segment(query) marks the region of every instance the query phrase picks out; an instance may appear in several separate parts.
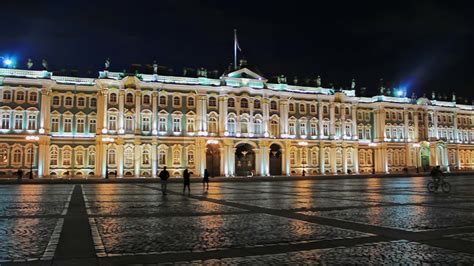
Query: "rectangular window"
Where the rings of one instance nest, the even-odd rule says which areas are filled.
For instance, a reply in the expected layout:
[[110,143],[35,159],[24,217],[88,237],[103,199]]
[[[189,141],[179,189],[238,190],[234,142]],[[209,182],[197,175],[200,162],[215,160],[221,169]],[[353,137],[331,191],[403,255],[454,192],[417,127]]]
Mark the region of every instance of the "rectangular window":
[[96,133],[97,129],[96,128],[96,119],[90,119],[89,122],[89,133]]
[[51,120],[51,131],[54,132],[59,132],[59,118],[57,117],[53,117]]
[[2,116],[2,125],[1,123],[2,129],[10,129],[10,115],[5,113]]
[[173,121],[173,132],[181,132],[181,119],[178,118],[174,118]]
[[296,133],[296,127],[294,122],[290,122],[289,125],[289,134],[291,135],[295,135]]
[[36,124],[37,118],[36,120],[36,115],[29,115],[28,118],[28,130],[36,130]]
[[167,122],[165,117],[160,117],[159,120],[159,131],[164,132],[168,131],[167,130],[166,123]]
[[300,136],[304,136],[308,134],[307,133],[306,123],[300,123]]
[[117,117],[115,116],[109,116],[109,118],[108,129],[113,131],[117,130]]
[[22,130],[23,128],[23,115],[21,114],[16,114],[15,117],[15,125],[14,129],[17,130]]
[[187,121],[187,132],[194,132],[194,118],[188,118]]
[[77,133],[84,133],[84,129],[85,121],[83,118],[78,118],[77,121]]
[[64,118],[64,129],[63,131],[67,133],[73,132],[72,131],[72,118]]
[[142,120],[142,131],[150,131],[150,118],[148,117],[143,117]]
[[133,118],[132,116],[129,116],[125,117],[125,130],[128,131],[132,131],[133,129]]
[[317,127],[316,123],[311,123],[310,130],[312,132],[310,132],[312,136],[316,136],[317,134]]
[[37,93],[35,92],[29,92],[29,101],[32,102],[36,102],[38,97],[37,98]]
[[329,126],[326,122],[324,125],[323,123],[323,135],[325,136],[329,136]]

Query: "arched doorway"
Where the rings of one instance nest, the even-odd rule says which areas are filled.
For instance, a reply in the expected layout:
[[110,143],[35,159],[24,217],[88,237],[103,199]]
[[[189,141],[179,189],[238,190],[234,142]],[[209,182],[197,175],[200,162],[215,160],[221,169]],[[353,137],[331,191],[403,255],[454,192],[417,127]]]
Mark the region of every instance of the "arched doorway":
[[270,175],[282,175],[282,154],[281,147],[277,144],[272,144],[270,147],[270,156],[269,154],[270,160],[269,164],[270,170]]
[[255,153],[253,150],[252,146],[248,144],[240,144],[236,147],[235,160],[235,165],[236,171],[235,171],[237,176],[248,176],[251,172],[255,174]]
[[211,177],[218,176],[220,175],[220,154],[219,145],[217,144],[208,144],[206,147],[206,167]]
[[426,170],[425,171],[429,169],[430,161],[430,149],[427,147],[422,147],[420,151],[421,165],[422,169]]

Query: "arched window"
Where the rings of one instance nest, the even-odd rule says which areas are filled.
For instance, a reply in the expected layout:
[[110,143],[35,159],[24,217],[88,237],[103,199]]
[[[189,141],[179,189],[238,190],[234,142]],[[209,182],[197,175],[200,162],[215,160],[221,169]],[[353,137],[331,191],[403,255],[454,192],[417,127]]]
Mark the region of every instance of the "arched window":
[[212,107],[216,107],[217,105],[216,98],[214,97],[210,97],[209,100],[209,106]]
[[89,147],[88,150],[88,165],[92,167],[94,167],[95,163],[95,147]]
[[273,110],[277,110],[277,102],[275,101],[271,101],[270,104],[270,109]]
[[72,97],[66,97],[65,100],[65,106],[71,106],[73,105],[73,101]]
[[292,103],[290,103],[289,106],[289,110],[290,112],[294,112],[295,110],[294,104]]
[[80,166],[84,165],[84,151],[81,149],[80,149],[76,151],[75,156],[75,164]]
[[28,165],[32,165],[30,164],[34,163],[34,148],[30,146],[26,149],[26,153],[25,164]]
[[117,102],[117,94],[115,93],[111,93],[110,96],[110,103],[112,104],[116,104]]
[[90,103],[90,107],[94,108],[97,107],[97,99],[95,98],[91,98]]
[[255,101],[254,99],[254,109],[260,109],[261,108],[261,104],[260,100],[256,99]]
[[327,106],[323,106],[323,114],[328,114],[328,110]]
[[192,96],[188,97],[187,98],[187,105],[190,107],[194,107],[194,97],[190,97]]
[[150,100],[150,95],[144,95],[143,98],[143,104],[148,105],[149,105],[151,101]]
[[133,100],[134,98],[132,93],[127,93],[126,96],[126,103],[131,104],[135,101]]
[[32,102],[36,102],[38,98],[38,96],[37,92],[29,92],[29,101]]
[[248,100],[244,98],[245,99],[241,99],[241,103],[240,104],[241,108],[248,108]]
[[159,153],[159,165],[166,165],[166,160],[167,162],[166,155],[166,151],[164,150],[160,150]]
[[279,122],[276,120],[272,120],[270,123],[270,135],[274,137],[278,136],[279,132]]
[[53,96],[52,101],[52,105],[57,106],[61,105],[60,104],[60,97],[58,96]]
[[341,112],[339,112],[339,108],[337,105],[334,110],[335,110],[335,114],[337,115]]
[[290,153],[290,163],[291,165],[295,165],[296,163],[296,152],[295,150],[291,150]]
[[54,146],[52,148],[51,146],[49,157],[50,155],[50,165],[55,167],[58,166],[58,148]]
[[240,122],[241,128],[241,133],[245,134],[248,133],[248,126],[249,122],[247,118],[241,118]]
[[1,147],[0,145],[0,165],[7,165],[9,160],[8,147],[6,145],[2,145]]
[[11,91],[8,90],[4,90],[3,93],[3,100],[11,100]]
[[173,152],[173,165],[181,165],[181,151],[179,149],[175,149]]
[[234,118],[229,118],[227,122],[227,126],[228,132],[230,135],[234,135],[236,130],[236,122]]
[[187,127],[187,132],[191,133],[195,131],[194,129],[195,121],[194,117],[189,117],[188,116],[186,125]]
[[85,105],[85,98],[83,97],[79,97],[77,103],[78,107],[84,107]]
[[318,165],[319,165],[319,154],[317,150],[312,150],[311,153],[311,165],[314,167]]
[[25,99],[25,93],[22,91],[18,91],[16,94],[16,101],[24,101]]
[[142,155],[142,165],[149,165],[150,163],[150,151],[148,149],[144,149]]
[[179,96],[175,96],[174,98],[173,96],[173,105],[176,106],[180,106],[181,104],[180,98]]
[[63,148],[62,155],[62,165],[65,167],[67,167],[71,165],[71,161],[72,153],[71,149],[68,146],[67,148]]
[[116,153],[115,149],[113,149],[109,148],[108,150],[107,157],[107,163],[110,165],[115,165],[116,163]]
[[208,132],[211,133],[217,133],[217,124],[218,122],[216,117],[212,116],[211,116],[208,121]]
[[8,113],[3,113],[2,115],[1,128],[4,129],[10,129],[10,114]]
[[255,119],[254,122],[254,134],[257,134],[258,135],[262,134],[262,120],[260,119]]
[[166,105],[167,100],[166,97],[167,96],[162,96],[164,95],[160,96],[159,100],[159,104],[162,105]]
[[187,155],[187,164],[190,165],[194,165],[194,151],[192,150],[188,150]]
[[19,148],[17,147],[13,149],[13,157],[12,164],[19,165],[21,165],[22,161],[22,155],[23,157],[22,150]]
[[308,162],[307,161],[308,151],[306,147],[305,147],[301,149],[301,164],[303,165],[307,165]]
[[125,148],[124,157],[124,163],[125,167],[130,168],[132,168],[134,165],[134,151],[132,147],[129,146]]
[[231,108],[235,107],[235,100],[233,98],[229,98],[228,101],[228,107],[233,107]]

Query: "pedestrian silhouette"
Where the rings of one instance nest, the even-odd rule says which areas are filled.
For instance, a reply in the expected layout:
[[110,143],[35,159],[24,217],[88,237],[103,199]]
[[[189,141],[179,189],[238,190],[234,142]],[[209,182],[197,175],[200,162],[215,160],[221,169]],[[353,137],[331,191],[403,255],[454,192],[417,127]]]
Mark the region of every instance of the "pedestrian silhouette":
[[185,191],[187,186],[188,190],[188,193],[190,193],[190,171],[189,173],[188,169],[185,169],[183,173],[183,194]]
[[[205,169],[204,172],[203,181],[202,179],[203,185],[203,189],[209,190],[208,189],[209,189],[209,177],[210,175],[207,169]],[[207,184],[207,188],[206,187]]]
[[23,174],[23,170],[20,168],[19,168],[16,173],[18,181],[20,181],[22,178]]
[[169,173],[166,169],[166,167],[165,165],[163,169],[159,174],[159,176],[161,180],[161,186],[162,194],[165,195],[167,194],[167,181],[169,177]]

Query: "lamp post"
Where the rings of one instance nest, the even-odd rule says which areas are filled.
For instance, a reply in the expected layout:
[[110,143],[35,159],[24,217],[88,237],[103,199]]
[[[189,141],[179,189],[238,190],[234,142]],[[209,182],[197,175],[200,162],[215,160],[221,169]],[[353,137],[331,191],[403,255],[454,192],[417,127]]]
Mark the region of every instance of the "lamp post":
[[[33,179],[33,171],[34,153],[34,143],[33,145],[31,154],[30,163],[30,168],[29,179]],[[39,136],[26,136],[25,139],[30,142],[35,143],[39,141]]]
[[106,170],[105,179],[107,179],[109,178],[109,174],[108,163],[109,165],[108,158],[108,152],[109,146],[110,144],[115,142],[115,139],[111,137],[105,137],[104,139],[103,137],[103,142],[106,143],[106,147],[105,154],[106,156],[105,160],[106,164],[105,169]]
[[[303,162],[305,162],[307,158],[301,158],[302,160],[302,165],[303,169],[302,172],[302,176],[305,176],[306,174],[305,167],[305,163]],[[308,142],[304,141],[300,141],[299,140],[298,145],[303,147],[308,146]],[[307,153],[305,154],[306,156],[304,157],[307,157]]]

